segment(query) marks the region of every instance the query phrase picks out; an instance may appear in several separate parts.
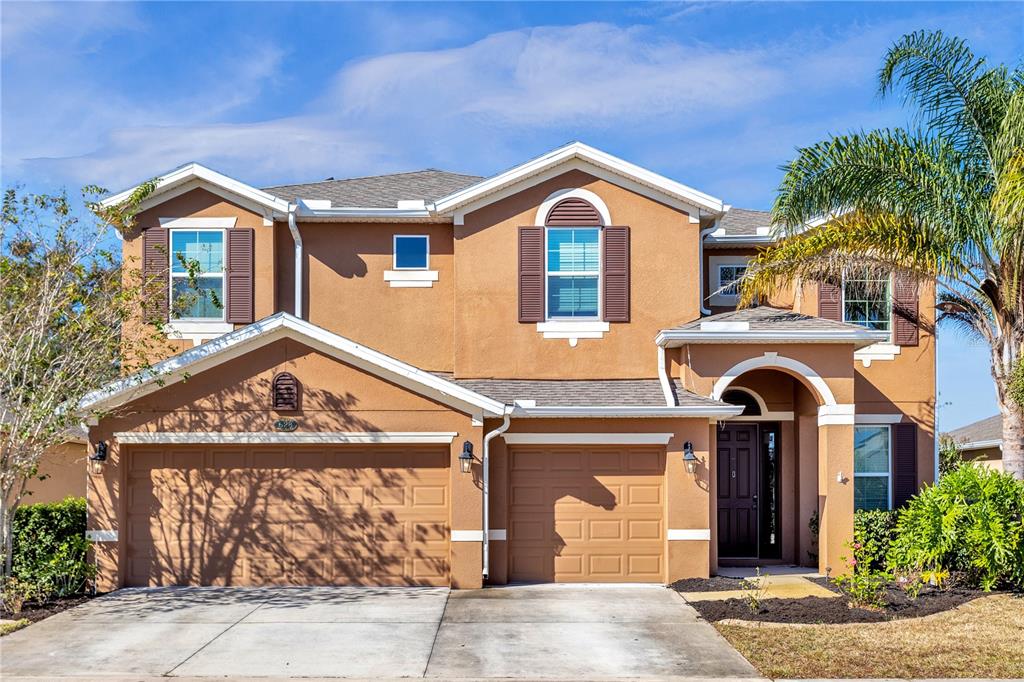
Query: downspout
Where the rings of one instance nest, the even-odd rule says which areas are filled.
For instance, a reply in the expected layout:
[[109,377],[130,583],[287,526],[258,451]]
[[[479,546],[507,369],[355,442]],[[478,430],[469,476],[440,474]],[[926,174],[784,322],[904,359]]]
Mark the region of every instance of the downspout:
[[658,371],[659,381],[668,407],[676,407],[676,401],[670,378],[667,369],[667,348],[656,344],[658,349]]
[[302,319],[303,285],[303,242],[297,224],[296,216],[297,204],[290,203],[288,207],[288,224],[295,246],[295,262],[294,267],[295,273],[294,292],[295,290],[294,311],[295,317]]
[[717,221],[712,226],[699,232],[699,255],[698,262],[699,266],[698,271],[699,280],[700,312],[703,315],[711,315],[711,311],[706,305],[706,301],[710,295],[710,282],[707,286],[707,296],[705,296],[704,248],[704,239],[717,229]]
[[499,427],[486,434],[483,441],[482,466],[482,494],[483,500],[482,529],[482,573],[484,581],[488,579],[489,571],[489,473],[489,445],[491,440],[504,433],[510,427],[510,416],[513,406],[507,406],[504,411],[503,422]]

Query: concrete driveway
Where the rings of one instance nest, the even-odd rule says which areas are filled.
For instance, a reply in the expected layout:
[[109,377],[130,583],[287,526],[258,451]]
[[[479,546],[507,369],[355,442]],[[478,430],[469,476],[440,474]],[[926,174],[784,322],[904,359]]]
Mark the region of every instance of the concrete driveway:
[[50,618],[0,640],[4,680],[22,677],[268,677],[599,678],[756,676],[755,670],[673,591],[661,587],[555,586],[520,586],[451,592],[442,588],[180,588],[121,590]]

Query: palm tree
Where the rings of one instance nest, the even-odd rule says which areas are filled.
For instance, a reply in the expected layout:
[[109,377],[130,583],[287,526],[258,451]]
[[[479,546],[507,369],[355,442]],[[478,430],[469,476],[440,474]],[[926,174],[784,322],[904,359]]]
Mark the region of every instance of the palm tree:
[[1024,102],[1024,67],[990,66],[960,39],[923,31],[903,36],[889,49],[879,75],[880,95],[901,94],[904,102],[917,108],[912,128],[884,129],[840,135],[798,150],[797,158],[784,166],[785,175],[772,211],[775,228],[785,238],[754,260],[741,285],[745,304],[799,279],[834,282],[851,268],[888,277],[894,271],[919,282],[938,281],[938,320],[986,342],[990,350],[991,370],[1003,423],[1003,468],[1024,480],[1024,405],[1021,401],[1024,354]]

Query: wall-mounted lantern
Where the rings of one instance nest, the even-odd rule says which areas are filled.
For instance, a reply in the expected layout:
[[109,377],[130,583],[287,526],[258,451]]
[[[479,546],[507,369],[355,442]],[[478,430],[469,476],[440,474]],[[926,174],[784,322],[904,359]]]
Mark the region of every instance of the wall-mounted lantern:
[[470,473],[474,461],[473,450],[473,444],[468,440],[464,442],[462,451],[459,456],[460,469],[463,474]]
[[686,441],[683,447],[683,461],[689,474],[694,474],[696,471],[698,461],[694,453],[694,450],[692,442]]
[[89,468],[91,473],[96,474],[102,474],[107,457],[108,444],[104,441],[101,441],[94,446],[94,451],[89,457]]

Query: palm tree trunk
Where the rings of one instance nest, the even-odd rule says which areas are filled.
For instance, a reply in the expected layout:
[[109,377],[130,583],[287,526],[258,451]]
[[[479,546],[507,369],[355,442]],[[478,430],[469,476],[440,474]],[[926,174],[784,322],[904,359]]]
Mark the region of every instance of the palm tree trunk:
[[1017,480],[1024,480],[1024,408],[1010,399],[1002,402],[1000,409],[1002,416],[1002,460],[1004,472],[1012,474]]

